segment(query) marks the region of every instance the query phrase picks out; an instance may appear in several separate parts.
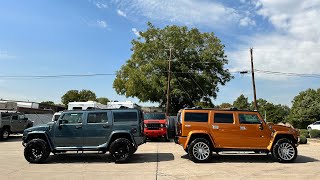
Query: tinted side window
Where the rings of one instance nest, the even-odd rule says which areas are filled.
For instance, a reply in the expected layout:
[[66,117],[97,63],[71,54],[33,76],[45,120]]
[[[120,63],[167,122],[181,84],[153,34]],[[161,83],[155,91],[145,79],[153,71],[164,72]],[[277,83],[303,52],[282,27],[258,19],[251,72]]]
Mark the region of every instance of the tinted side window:
[[137,112],[113,112],[114,120],[114,122],[122,122],[133,121],[137,121],[138,115],[137,117]]
[[208,122],[208,113],[185,113],[185,122]]
[[83,113],[66,113],[68,114],[64,114],[62,118],[63,123],[68,124],[78,123],[82,123],[82,117]]
[[88,116],[87,122],[90,123],[107,123],[108,121],[108,117],[107,112],[98,112],[96,113],[89,113]]
[[10,120],[11,118],[11,114],[9,114],[1,113],[1,119],[4,120]]
[[257,115],[253,114],[239,114],[239,118],[240,124],[259,124],[261,123]]
[[12,120],[18,120],[18,115],[16,114],[14,115],[12,115]]
[[214,123],[232,123],[234,122],[233,115],[234,114],[228,113],[229,114],[225,113],[215,113],[214,116]]

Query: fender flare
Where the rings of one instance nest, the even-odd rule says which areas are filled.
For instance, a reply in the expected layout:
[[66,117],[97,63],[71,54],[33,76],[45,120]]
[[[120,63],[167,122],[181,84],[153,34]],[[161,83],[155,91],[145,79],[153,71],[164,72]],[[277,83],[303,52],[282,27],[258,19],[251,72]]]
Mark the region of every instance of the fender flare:
[[214,139],[210,134],[209,132],[202,130],[193,130],[195,131],[190,131],[188,134],[187,138],[186,143],[185,143],[183,148],[186,149],[190,141],[192,136],[196,134],[204,134],[208,136],[209,136],[210,139],[213,145],[214,145]]
[[26,141],[30,135],[41,135],[45,136],[45,139],[48,143],[50,150],[53,151],[54,149],[54,147],[51,141],[51,140],[48,135],[45,131],[31,131],[33,132],[29,132],[23,140],[24,143],[26,143]]
[[291,136],[298,141],[294,135],[289,132],[285,131],[277,131],[273,133],[273,135],[272,139],[271,139],[269,144],[267,148],[270,152],[271,151],[274,144],[277,137],[277,136],[282,135]]
[[130,132],[125,130],[119,130],[115,131],[111,132],[111,133],[106,143],[106,147],[110,148],[109,147],[111,143],[111,139],[112,141],[113,137],[118,135],[119,134],[125,134],[125,135],[130,137],[131,142],[133,143],[136,148],[137,146],[137,145],[134,139],[134,138]]

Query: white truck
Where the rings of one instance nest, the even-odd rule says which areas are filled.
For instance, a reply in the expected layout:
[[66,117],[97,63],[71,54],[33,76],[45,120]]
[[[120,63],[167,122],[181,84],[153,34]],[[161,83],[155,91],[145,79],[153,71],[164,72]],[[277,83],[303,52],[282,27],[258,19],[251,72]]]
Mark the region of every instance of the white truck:
[[134,103],[131,101],[117,102],[119,101],[111,101],[113,102],[108,102],[107,104],[107,108],[110,109],[128,108],[134,108],[141,109],[141,107],[135,103]]
[[85,102],[72,102],[68,103],[68,110],[79,110],[96,109],[107,109],[107,105],[102,104],[94,101],[89,101]]

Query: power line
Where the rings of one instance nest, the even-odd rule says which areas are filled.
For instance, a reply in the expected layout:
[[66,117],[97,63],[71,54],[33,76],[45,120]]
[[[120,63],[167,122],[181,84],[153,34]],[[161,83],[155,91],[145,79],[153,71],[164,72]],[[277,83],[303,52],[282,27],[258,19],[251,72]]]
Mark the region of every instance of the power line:
[[117,74],[113,73],[98,73],[96,74],[71,74],[53,75],[0,75],[0,78],[17,79],[34,79],[32,78],[36,79],[53,78],[57,78],[74,77],[86,77],[103,76],[113,76]]
[[[88,77],[107,76],[114,76],[117,74],[115,73],[95,73],[93,74],[71,74],[51,75],[0,75],[1,80],[2,79],[22,79],[31,80],[35,79],[63,78],[82,77]],[[259,69],[255,69],[255,72],[258,73],[268,74],[273,75],[271,74],[277,75],[292,76],[308,78],[320,78],[320,74],[315,74],[297,73],[287,72],[275,71],[263,70]],[[205,72],[192,72],[188,71],[184,72],[180,71],[171,71],[172,74],[189,74],[189,75],[197,73],[198,74],[205,74]],[[252,71],[229,71],[230,73],[235,74],[241,73],[244,72],[249,73]],[[168,73],[168,71],[162,71],[160,72],[167,73]]]
[[173,75],[182,89],[187,95],[192,102],[193,103],[194,103],[189,93],[185,90],[184,86],[180,83],[179,79],[173,74]]
[[305,77],[316,78],[320,78],[320,74],[309,74],[299,73],[285,72],[275,71],[261,70],[255,69],[255,71],[259,73],[272,74],[279,75],[292,76]]

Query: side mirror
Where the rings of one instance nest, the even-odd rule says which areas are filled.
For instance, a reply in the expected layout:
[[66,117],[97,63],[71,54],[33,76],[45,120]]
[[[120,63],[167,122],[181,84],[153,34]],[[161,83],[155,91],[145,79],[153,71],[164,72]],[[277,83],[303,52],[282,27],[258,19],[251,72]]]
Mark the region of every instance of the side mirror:
[[23,120],[27,121],[28,119],[26,116]]
[[262,122],[259,126],[259,129],[262,130],[263,130],[263,126]]

